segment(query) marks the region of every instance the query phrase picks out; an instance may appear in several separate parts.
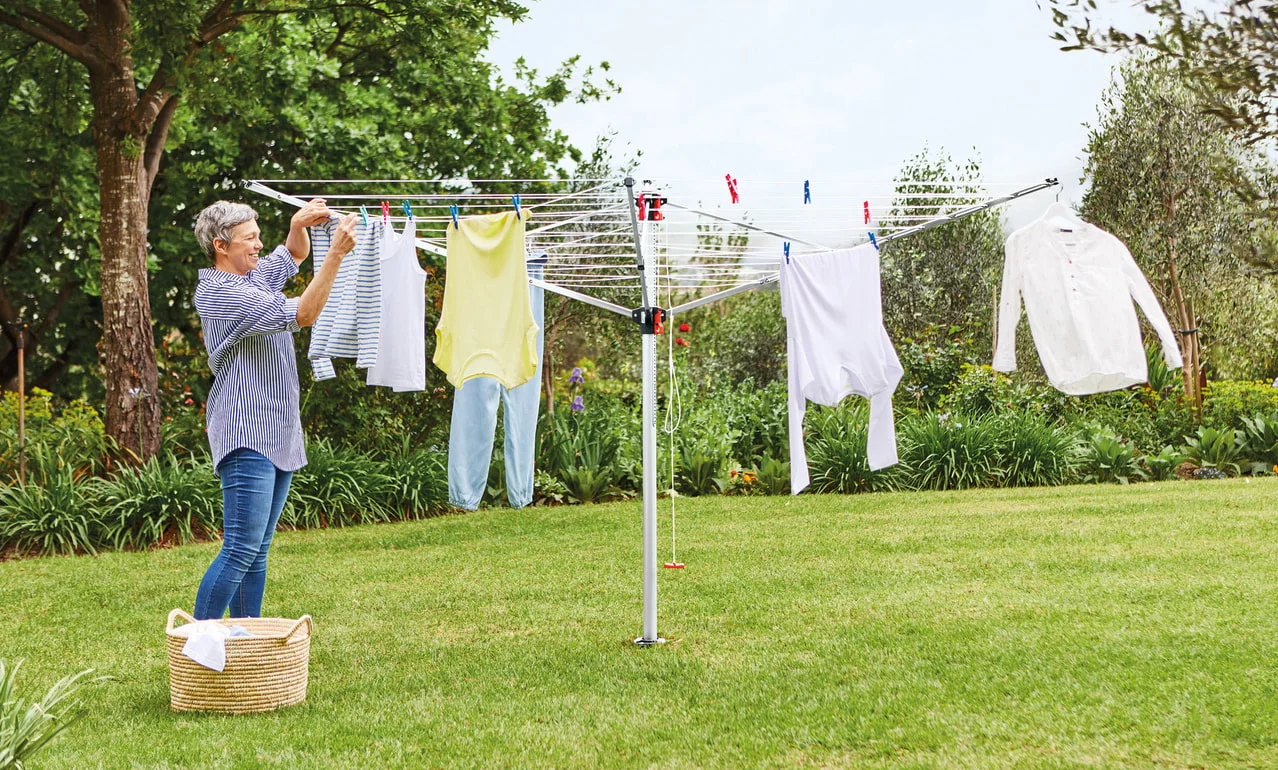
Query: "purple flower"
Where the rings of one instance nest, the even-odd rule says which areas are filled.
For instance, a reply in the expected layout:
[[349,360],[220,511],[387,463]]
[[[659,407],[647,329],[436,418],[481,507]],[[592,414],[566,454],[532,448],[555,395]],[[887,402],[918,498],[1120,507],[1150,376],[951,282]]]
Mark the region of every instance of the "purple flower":
[[584,384],[584,379],[581,367],[575,367],[572,371],[569,380],[569,384]]
[[579,412],[584,410],[583,396],[577,394],[571,403],[570,408],[573,411]]

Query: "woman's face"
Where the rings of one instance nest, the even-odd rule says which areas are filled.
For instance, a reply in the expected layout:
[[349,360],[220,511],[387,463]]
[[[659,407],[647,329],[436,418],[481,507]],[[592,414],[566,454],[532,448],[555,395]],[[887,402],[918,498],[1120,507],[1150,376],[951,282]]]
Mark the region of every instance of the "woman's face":
[[231,230],[229,244],[217,238],[214,242],[216,254],[216,265],[219,269],[240,275],[245,275],[257,266],[259,253],[263,247],[260,237],[260,230],[255,220],[250,220],[239,225]]

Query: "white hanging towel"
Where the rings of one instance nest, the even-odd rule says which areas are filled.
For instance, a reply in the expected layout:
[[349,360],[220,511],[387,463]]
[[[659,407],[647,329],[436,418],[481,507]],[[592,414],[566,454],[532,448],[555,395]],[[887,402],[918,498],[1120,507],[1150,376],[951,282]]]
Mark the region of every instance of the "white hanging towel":
[[380,331],[375,363],[368,368],[367,384],[391,387],[397,392],[420,391],[426,388],[425,329],[425,286],[427,275],[420,265],[415,244],[415,220],[410,219],[398,237],[391,226],[386,227],[380,243]]
[[992,368],[1006,372],[1016,369],[1015,340],[1023,296],[1032,335],[1050,384],[1066,394],[1083,395],[1119,389],[1148,381],[1147,363],[1133,300],[1138,304],[1162,342],[1167,366],[1178,369],[1183,364],[1176,337],[1150,286],[1124,244],[1117,237],[1077,218],[1060,204],[1053,204],[1041,218],[1012,233],[1005,243],[1005,264],[998,315],[997,343]]
[[867,452],[869,468],[874,471],[898,462],[891,397],[904,372],[882,322],[879,253],[873,245],[867,244],[852,249],[794,256],[782,264],[780,272],[782,311],[787,327],[790,453],[792,494],[797,494],[810,482],[802,431],[806,400],[833,407],[849,395],[860,395],[870,400]]

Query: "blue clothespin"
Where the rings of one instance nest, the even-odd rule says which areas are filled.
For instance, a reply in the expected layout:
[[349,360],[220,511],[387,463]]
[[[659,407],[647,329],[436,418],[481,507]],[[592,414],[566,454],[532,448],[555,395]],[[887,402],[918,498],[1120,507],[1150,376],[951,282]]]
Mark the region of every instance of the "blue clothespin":
[[363,225],[367,228],[368,222],[368,217],[366,208],[364,206],[360,206],[360,211]]
[[790,242],[783,242],[783,250],[786,263],[790,263]]
[[411,203],[407,201],[402,202],[402,206],[406,216],[411,220],[413,217],[413,213]]
[[515,212],[518,218],[520,214],[520,210],[521,200],[520,195],[517,194],[512,196],[512,200]]
[[875,234],[872,232],[868,232],[869,239],[873,246],[875,247],[876,251],[880,249],[879,248]]
[[804,204],[811,204],[811,198],[809,181],[805,179],[804,184]]
[[450,206],[450,212],[452,217],[453,223],[455,228],[459,230],[460,227],[458,219],[459,211],[458,205],[454,204]]

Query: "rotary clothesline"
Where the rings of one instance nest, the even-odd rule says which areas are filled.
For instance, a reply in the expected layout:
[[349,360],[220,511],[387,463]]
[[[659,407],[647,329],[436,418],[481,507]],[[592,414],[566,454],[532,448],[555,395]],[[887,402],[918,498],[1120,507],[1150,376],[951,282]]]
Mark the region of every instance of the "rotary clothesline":
[[[634,643],[648,647],[665,641],[657,634],[656,337],[663,319],[745,291],[765,288],[778,280],[779,244],[797,243],[825,253],[834,249],[811,239],[811,219],[836,218],[817,233],[846,243],[863,242],[876,228],[887,242],[946,224],[1058,184],[1056,178],[995,194],[992,185],[977,185],[967,180],[898,182],[892,195],[862,197],[859,213],[854,206],[858,196],[830,196],[836,205],[808,203],[810,183],[804,183],[804,214],[786,213],[782,195],[767,195],[768,228],[745,220],[752,214],[744,205],[736,218],[680,202],[677,184],[659,192],[649,182],[636,200],[633,179],[629,177],[619,184],[617,180],[485,180],[490,185],[588,185],[576,192],[527,190],[479,191],[472,188],[481,181],[398,180],[393,183],[458,187],[445,193],[346,193],[314,195],[334,202],[335,211],[359,211],[362,199],[408,201],[412,210],[426,212],[427,235],[416,239],[417,246],[436,254],[446,254],[446,226],[466,206],[469,213],[487,213],[521,205],[533,211],[525,243],[530,257],[546,253],[542,279],[530,279],[531,284],[634,319],[642,336],[642,455],[643,633]],[[301,197],[280,192],[260,180],[246,182],[246,188],[297,207],[305,204]],[[637,290],[640,301],[627,307],[585,291],[606,289],[613,299]],[[370,180],[309,180],[327,185],[374,183]],[[732,180],[732,202],[752,186]],[[672,307],[677,298],[709,289],[715,291]],[[922,199],[916,188],[949,188]],[[664,295],[667,308],[657,306]],[[723,223],[735,229],[725,233]]]
[[[662,196],[649,190],[650,199],[663,201],[659,238],[650,260],[669,287],[684,294],[711,291],[717,296],[735,289],[746,290],[774,282],[784,242],[819,250],[831,249],[817,238],[842,246],[865,240],[870,232],[886,233],[881,240],[889,240],[903,232],[947,222],[1026,193],[1025,188],[1006,196],[994,196],[996,189],[1012,186],[975,183],[969,180],[896,181],[891,195],[854,195],[847,190],[883,186],[858,182],[819,183],[817,199],[798,208],[796,195],[770,192],[753,196],[735,219],[733,209],[711,211],[682,203],[673,189]],[[617,179],[579,180],[255,180],[245,183],[250,190],[297,206],[312,197],[325,197],[338,212],[366,211],[370,217],[382,215],[380,211],[367,212],[369,201],[409,202],[419,230],[418,246],[440,256],[445,252],[445,232],[455,206],[470,213],[486,213],[508,207],[515,193],[531,214],[528,236],[529,255],[545,250],[549,258],[543,270],[542,285],[549,290],[608,290],[610,296],[641,292],[633,254],[630,206]],[[266,184],[290,185],[309,184],[321,189],[285,194]],[[534,191],[530,187],[577,185],[579,190]],[[628,316],[629,310],[610,302],[593,304]],[[408,218],[395,206],[387,219],[399,224]],[[448,192],[422,192],[411,187],[456,187]],[[769,228],[740,220],[765,217]],[[743,182],[745,190],[758,184],[777,189],[779,184]],[[501,192],[475,189],[480,185],[509,188]],[[346,190],[377,185],[374,192]],[[796,230],[802,235],[785,235],[784,230]]]

